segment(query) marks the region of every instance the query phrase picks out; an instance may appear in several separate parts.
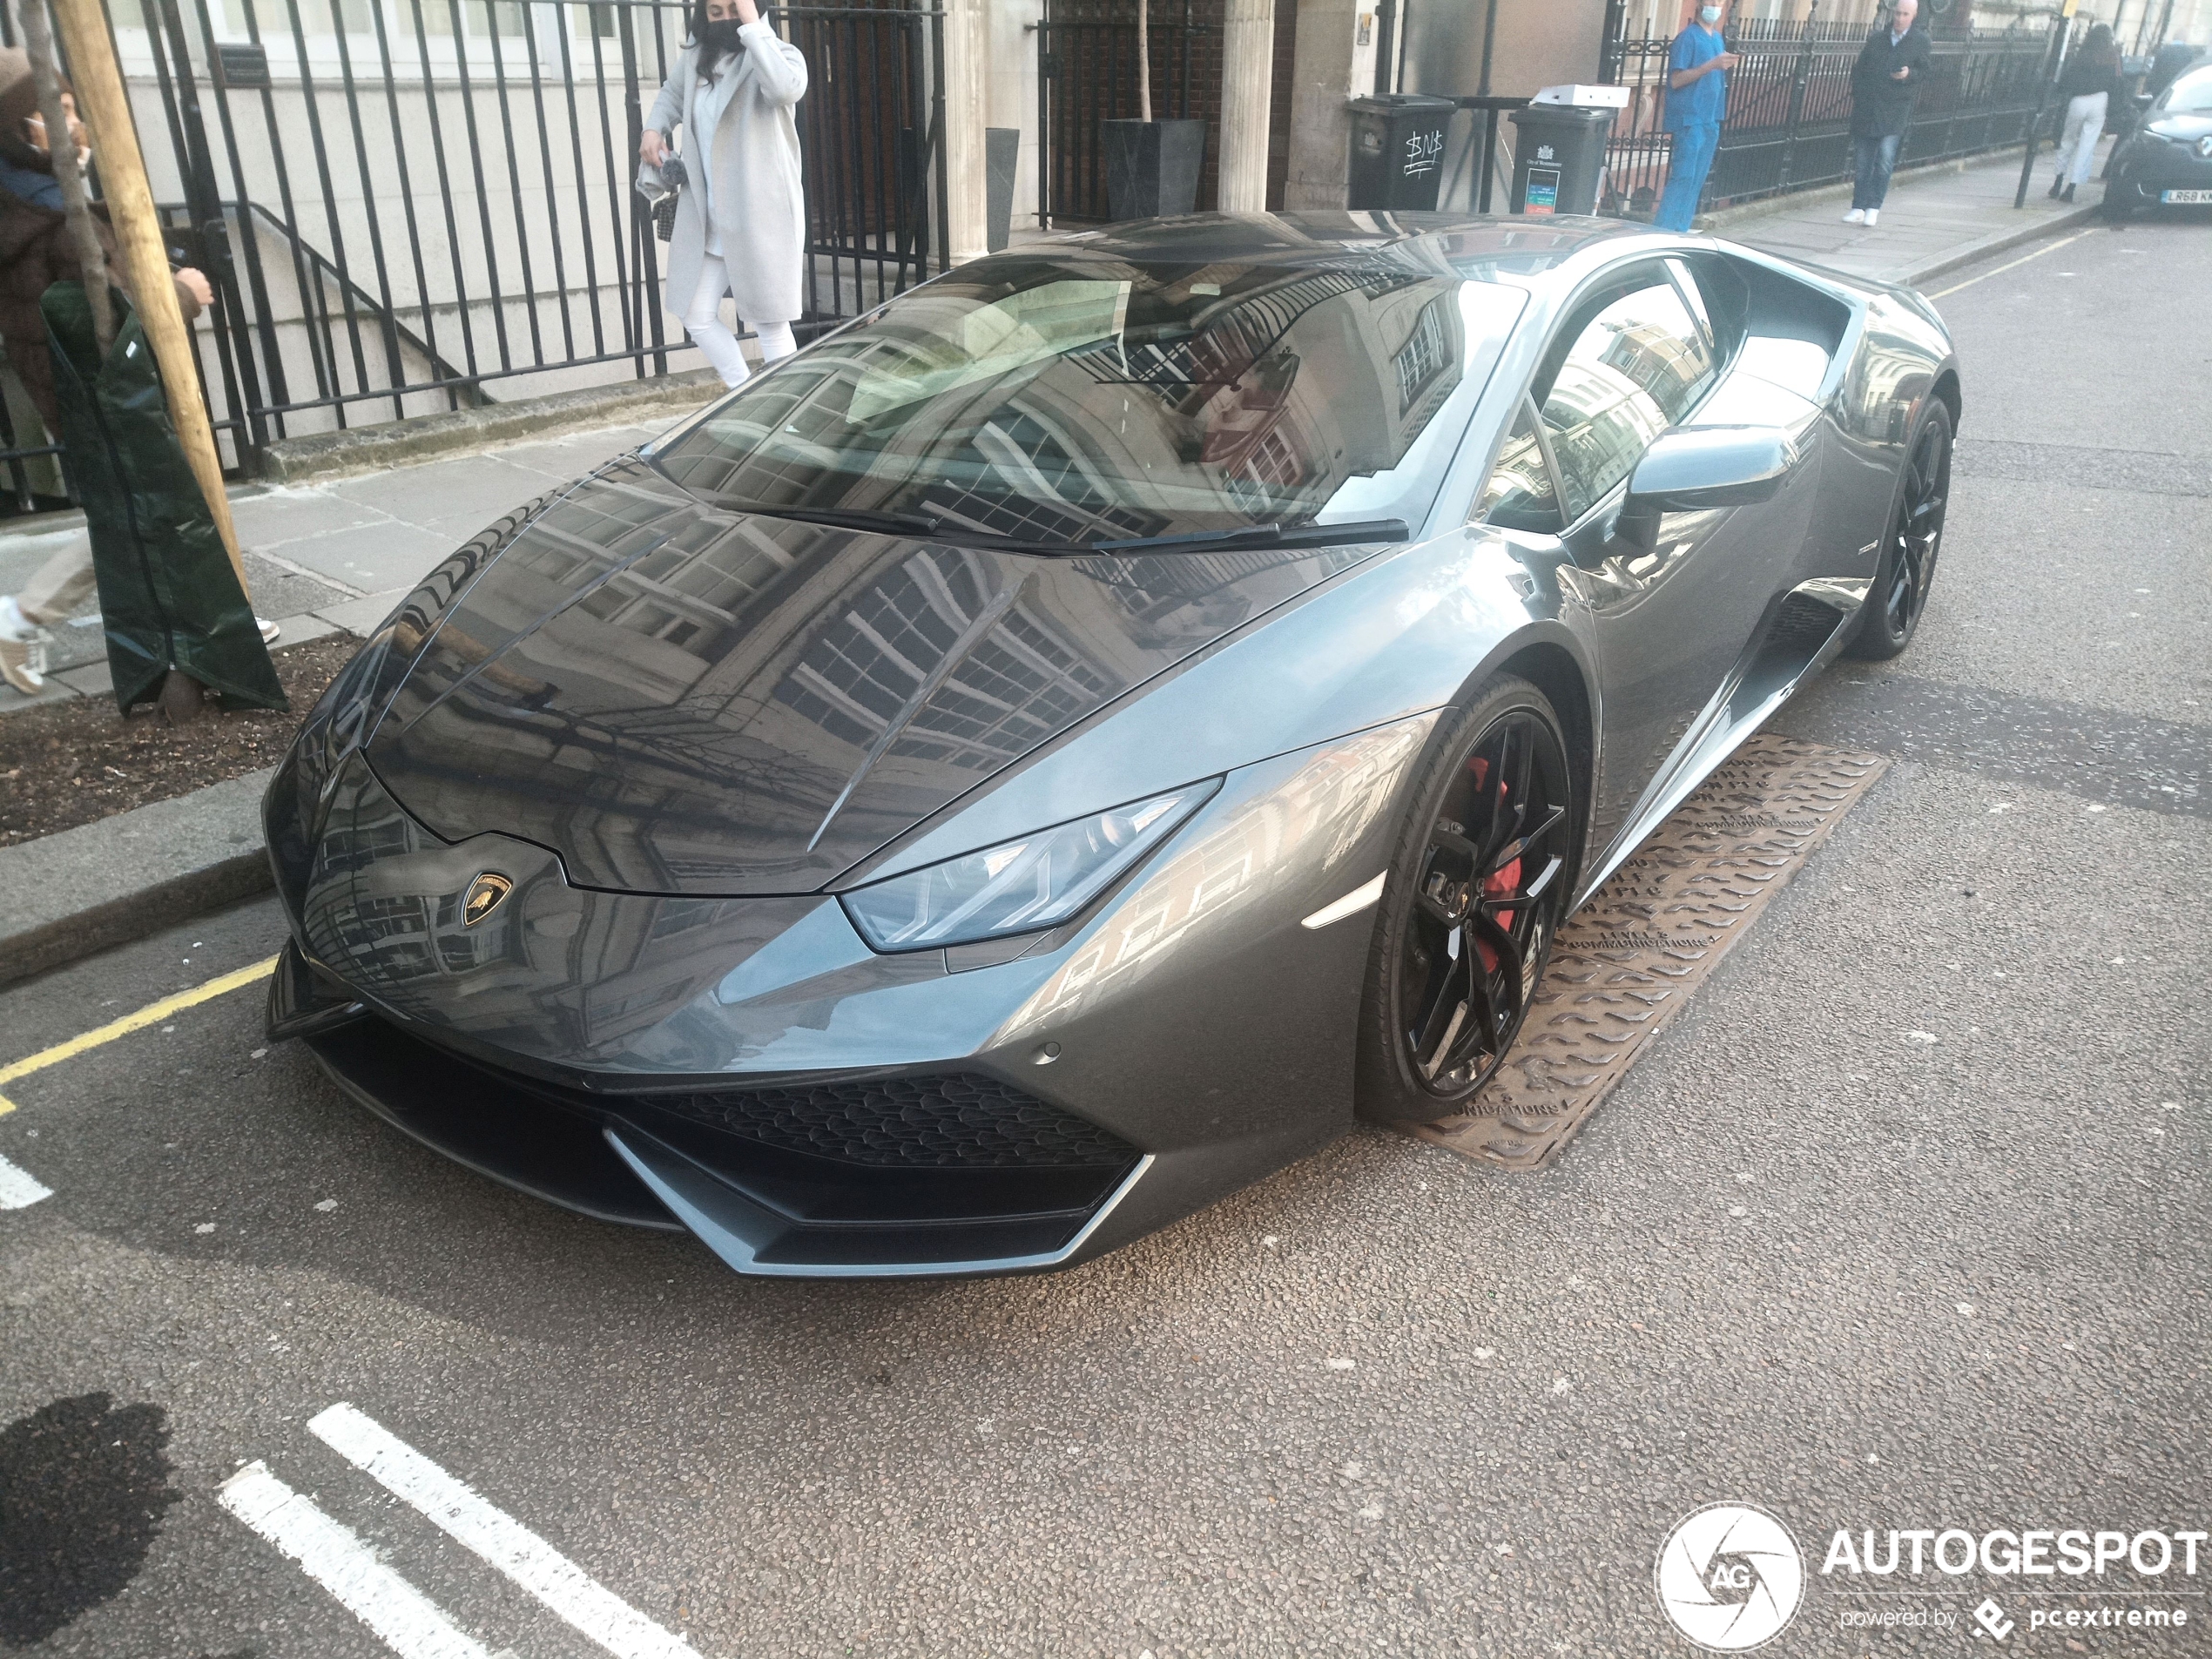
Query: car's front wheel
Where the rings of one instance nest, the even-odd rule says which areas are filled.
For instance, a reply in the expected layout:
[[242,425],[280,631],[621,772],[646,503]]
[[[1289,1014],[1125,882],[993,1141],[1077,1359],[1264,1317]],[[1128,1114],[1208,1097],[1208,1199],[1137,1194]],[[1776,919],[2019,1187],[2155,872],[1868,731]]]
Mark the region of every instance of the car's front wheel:
[[1939,558],[1947,499],[1952,441],[1951,410],[1939,399],[1932,399],[1909,448],[1877,571],[1849,649],[1853,656],[1871,661],[1898,657],[1911,642],[1924,611]]
[[1361,1115],[1379,1121],[1430,1122],[1461,1110],[1498,1067],[1524,1022],[1568,897],[1576,819],[1576,789],[1557,714],[1541,690],[1510,676],[1491,682],[1470,705],[1448,714],[1420,783],[1386,885],[1372,949],[1359,1033],[1358,1103]]

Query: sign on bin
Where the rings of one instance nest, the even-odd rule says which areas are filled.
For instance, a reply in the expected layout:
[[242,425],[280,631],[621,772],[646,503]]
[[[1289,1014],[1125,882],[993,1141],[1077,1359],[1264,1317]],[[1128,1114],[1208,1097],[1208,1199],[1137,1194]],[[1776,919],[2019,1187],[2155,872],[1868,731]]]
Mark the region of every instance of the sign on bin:
[[1533,216],[1588,215],[1597,212],[1602,195],[1608,135],[1616,111],[1609,106],[1553,104],[1524,107],[1510,112],[1517,134],[1511,212]]
[[1552,146],[1545,145],[1538,147],[1535,157],[1527,168],[1522,213],[1530,216],[1556,214],[1561,174]]

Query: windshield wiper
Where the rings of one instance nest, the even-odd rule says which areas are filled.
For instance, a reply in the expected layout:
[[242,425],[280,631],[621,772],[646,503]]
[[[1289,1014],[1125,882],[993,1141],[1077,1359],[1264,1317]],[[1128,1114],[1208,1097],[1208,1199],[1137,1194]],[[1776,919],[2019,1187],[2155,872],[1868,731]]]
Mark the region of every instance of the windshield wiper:
[[735,512],[852,529],[899,534],[934,536],[939,534],[944,521],[934,515],[860,509],[815,509],[725,500],[716,503]]
[[1264,524],[1150,537],[1089,543],[1084,550],[1095,553],[1123,553],[1254,548],[1322,547],[1379,542],[1403,542],[1411,539],[1412,530],[1403,519],[1388,519],[1293,525]]
[[1064,555],[1085,550],[1065,543],[1039,543],[983,530],[936,515],[859,509],[812,509],[718,500],[717,503],[736,512],[883,534],[919,536],[957,544],[1019,552]]

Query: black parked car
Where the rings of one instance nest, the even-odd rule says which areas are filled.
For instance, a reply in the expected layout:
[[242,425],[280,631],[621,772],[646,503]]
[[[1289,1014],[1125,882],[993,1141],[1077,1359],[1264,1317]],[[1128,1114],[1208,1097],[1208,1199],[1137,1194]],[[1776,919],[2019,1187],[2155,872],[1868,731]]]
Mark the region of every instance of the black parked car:
[[2102,212],[2118,219],[2141,207],[2158,206],[2212,206],[2212,64],[2184,72],[2154,101],[2134,132],[2123,141],[2110,163]]

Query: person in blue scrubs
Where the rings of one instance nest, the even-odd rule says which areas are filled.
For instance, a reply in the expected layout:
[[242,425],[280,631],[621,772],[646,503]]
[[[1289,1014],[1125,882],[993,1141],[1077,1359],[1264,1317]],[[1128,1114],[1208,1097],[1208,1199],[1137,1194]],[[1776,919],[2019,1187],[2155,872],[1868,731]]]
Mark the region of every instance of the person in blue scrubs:
[[1663,124],[1671,138],[1668,182],[1655,221],[1657,227],[1683,233],[1689,230],[1716,151],[1726,106],[1728,71],[1737,63],[1737,55],[1727,50],[1721,28],[1724,6],[1709,3],[1701,7],[1696,22],[1683,29],[1672,44]]

